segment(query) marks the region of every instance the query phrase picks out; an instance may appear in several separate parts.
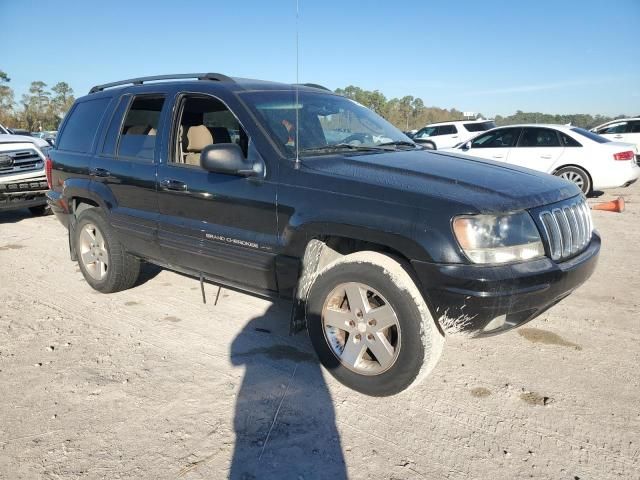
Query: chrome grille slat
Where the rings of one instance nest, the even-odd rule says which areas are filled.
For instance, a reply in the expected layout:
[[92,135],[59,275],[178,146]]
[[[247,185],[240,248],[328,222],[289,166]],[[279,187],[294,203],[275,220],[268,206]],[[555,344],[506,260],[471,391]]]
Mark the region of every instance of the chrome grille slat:
[[589,208],[584,200],[542,211],[538,214],[544,230],[544,234],[551,258],[560,261],[567,259],[582,251],[590,243],[592,232],[592,222]]
[[0,175],[19,173],[26,172],[39,169],[43,167],[43,161],[37,151],[32,149],[28,149],[26,150],[17,150],[2,152],[0,152],[0,155],[5,155],[10,156],[13,160],[13,164],[10,166],[0,168]]

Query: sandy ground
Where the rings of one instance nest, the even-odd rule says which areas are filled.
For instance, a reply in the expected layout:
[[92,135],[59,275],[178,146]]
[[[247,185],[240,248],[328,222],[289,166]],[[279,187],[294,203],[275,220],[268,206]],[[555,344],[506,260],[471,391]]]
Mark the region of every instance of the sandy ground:
[[140,285],[126,292],[106,296],[92,291],[68,257],[65,230],[53,217],[33,218],[26,212],[0,213],[0,479],[146,478],[216,479],[221,478],[335,479],[512,478],[577,479],[640,478],[640,298],[640,254],[640,185],[601,196],[605,200],[622,193],[627,198],[627,211],[621,215],[595,212],[593,218],[605,241],[599,265],[591,280],[566,300],[521,330],[483,340],[450,339],[435,372],[419,387],[390,399],[367,398],[340,385],[318,366],[306,335],[287,336],[288,307],[224,290],[217,306],[211,305],[216,287],[206,286],[211,304],[202,305],[197,280],[149,267]]

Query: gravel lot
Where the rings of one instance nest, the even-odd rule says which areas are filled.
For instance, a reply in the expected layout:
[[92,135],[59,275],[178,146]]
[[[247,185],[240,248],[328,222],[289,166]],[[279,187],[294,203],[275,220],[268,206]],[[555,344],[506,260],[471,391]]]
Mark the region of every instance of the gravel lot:
[[640,254],[640,185],[602,195],[598,201],[625,195],[628,210],[622,215],[594,211],[594,220],[604,239],[597,273],[581,289],[542,316],[517,331],[484,340],[450,339],[435,372],[419,387],[389,399],[371,399],[344,388],[319,368],[306,335],[287,336],[288,307],[223,289],[218,306],[212,305],[216,287],[206,286],[210,303],[202,305],[198,281],[149,266],[139,287],[108,296],[92,291],[67,253],[66,231],[53,217],[33,218],[26,212],[0,213],[0,479],[146,478],[216,479],[221,478],[333,479],[512,478],[577,479],[640,478],[640,298]]

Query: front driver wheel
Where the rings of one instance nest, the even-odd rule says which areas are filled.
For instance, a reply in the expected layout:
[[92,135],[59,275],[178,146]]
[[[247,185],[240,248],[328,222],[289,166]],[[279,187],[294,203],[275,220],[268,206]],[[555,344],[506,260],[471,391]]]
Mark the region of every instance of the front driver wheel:
[[52,214],[52,212],[48,205],[39,205],[37,206],[29,207],[29,209],[30,213],[34,216],[44,216]]
[[587,195],[591,192],[591,181],[587,173],[583,170],[577,167],[564,167],[556,171],[554,175],[558,176],[575,184],[579,187],[584,194]]
[[394,258],[377,252],[358,252],[341,258],[319,273],[309,293],[307,304],[307,321],[310,338],[321,362],[338,381],[355,390],[373,396],[394,395],[417,383],[431,371],[439,359],[444,341],[419,291],[404,266]]

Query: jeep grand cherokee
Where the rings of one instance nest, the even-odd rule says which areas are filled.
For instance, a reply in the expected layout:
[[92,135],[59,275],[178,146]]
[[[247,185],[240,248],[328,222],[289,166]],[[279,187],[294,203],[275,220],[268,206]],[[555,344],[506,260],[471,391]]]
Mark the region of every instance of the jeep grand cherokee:
[[314,85],[292,85],[233,78],[216,73],[138,78],[94,87],[88,95],[77,100],[61,127],[57,144],[51,155],[52,186],[47,200],[68,231],[72,259],[77,260],[86,281],[95,289],[108,294],[134,286],[143,260],[227,287],[293,301],[291,330],[307,329],[321,363],[345,385],[370,395],[392,395],[414,384],[436,365],[447,333],[488,336],[522,325],[563,299],[588,278],[594,270],[600,246],[583,194],[575,185],[558,178],[522,168],[423,149],[383,119],[357,103]]

